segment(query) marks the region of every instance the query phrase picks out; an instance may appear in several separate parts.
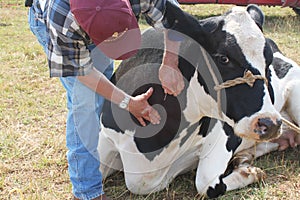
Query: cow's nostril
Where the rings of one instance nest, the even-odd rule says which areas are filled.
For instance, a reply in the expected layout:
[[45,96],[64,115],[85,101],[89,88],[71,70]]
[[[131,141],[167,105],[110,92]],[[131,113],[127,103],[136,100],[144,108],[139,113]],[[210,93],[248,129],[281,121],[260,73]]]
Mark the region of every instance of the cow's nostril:
[[261,140],[262,139],[266,139],[271,138],[275,136],[277,136],[278,132],[279,129],[282,123],[283,122],[279,119],[280,120],[276,120],[276,124],[269,118],[259,118],[256,125],[255,132],[260,135]]
[[274,124],[270,118],[260,118],[257,123],[259,132],[261,132],[261,134],[265,134],[268,130],[268,129],[272,127],[273,124],[274,126]]
[[281,119],[277,119],[276,122],[278,126],[281,126],[282,124],[282,120]]

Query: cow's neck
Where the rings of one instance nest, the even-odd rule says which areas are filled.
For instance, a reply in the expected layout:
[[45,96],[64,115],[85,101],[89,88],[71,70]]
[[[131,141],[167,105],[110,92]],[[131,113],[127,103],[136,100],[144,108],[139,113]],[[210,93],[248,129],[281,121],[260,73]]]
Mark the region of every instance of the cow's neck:
[[[198,121],[205,116],[220,120],[225,122],[231,126],[233,127],[234,125],[234,121],[229,118],[222,111],[221,116],[218,109],[217,108],[217,101],[209,94],[205,91],[204,86],[199,83],[198,78],[198,71],[195,71],[194,75],[193,76],[190,81],[189,85],[187,88],[187,106],[184,110],[183,112],[187,121],[192,123],[192,124]],[[207,103],[202,103],[205,102]]]

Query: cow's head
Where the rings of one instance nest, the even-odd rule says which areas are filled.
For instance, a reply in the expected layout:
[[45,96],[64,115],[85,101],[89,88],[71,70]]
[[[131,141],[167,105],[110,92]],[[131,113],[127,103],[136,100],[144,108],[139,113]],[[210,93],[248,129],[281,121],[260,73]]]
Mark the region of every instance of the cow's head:
[[[247,9],[240,7],[234,7],[232,10],[221,16],[213,17],[198,21],[193,17],[186,13],[182,12],[175,6],[169,3],[166,16],[170,28],[186,35],[201,44],[211,57],[215,63],[222,82],[235,79],[243,76],[246,71],[250,72],[255,75],[259,75],[266,78],[267,81],[270,77],[269,68],[273,58],[272,51],[261,30],[264,17],[260,9],[256,6],[248,6]],[[268,82],[261,79],[257,79],[252,87],[244,83],[232,87],[226,88],[226,105],[222,105],[223,112],[234,121],[234,131],[239,136],[261,141],[271,139],[278,136],[281,123],[280,115],[274,108],[272,100],[273,100],[272,87]]]

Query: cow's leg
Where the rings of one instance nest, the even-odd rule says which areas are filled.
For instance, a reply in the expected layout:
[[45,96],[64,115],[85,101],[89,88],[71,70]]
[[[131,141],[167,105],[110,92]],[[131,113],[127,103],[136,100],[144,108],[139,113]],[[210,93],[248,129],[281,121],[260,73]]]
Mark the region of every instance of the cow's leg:
[[[121,154],[122,159],[124,163],[124,172],[125,180],[128,190],[135,194],[147,194],[159,191],[165,189],[176,176],[183,173],[196,168],[197,164],[197,153],[198,149],[192,148],[185,153],[175,161],[171,162],[165,161],[169,158],[159,158],[159,162],[155,161],[150,162],[141,155],[134,155],[136,158],[132,158],[128,155]],[[138,160],[138,163],[125,163],[127,161],[133,160]]]
[[127,189],[131,192],[135,194],[147,194],[158,191],[163,189],[167,186],[165,180],[168,169],[168,166],[163,166],[157,165],[156,167],[152,164],[145,158],[143,158],[141,154],[133,155],[129,155],[125,151],[126,156],[121,152],[121,158],[123,162],[124,168],[124,176]]
[[[226,185],[224,185],[222,181],[222,177],[227,168],[227,166],[233,155],[233,151],[228,149],[227,146],[229,140],[235,137],[229,137],[225,132],[221,123],[218,121],[215,125],[211,132],[205,138],[202,149],[199,156],[199,161],[197,169],[196,178],[196,187],[199,194],[213,198],[223,194],[226,192]],[[235,148],[239,145],[232,141],[232,145],[233,143]],[[233,135],[233,129],[231,133]]]
[[286,99],[286,110],[294,122],[298,124],[300,127],[300,100],[299,102],[300,95],[300,91],[299,89],[300,85],[300,81],[293,81],[293,82],[288,84],[286,94],[287,101]]
[[[285,105],[282,111],[281,112],[282,117],[286,118],[285,119],[295,123],[299,126],[300,124],[300,101],[299,103],[300,93],[299,87],[300,85],[300,81],[292,81],[286,85],[286,90],[284,95],[285,97]],[[280,145],[279,150],[284,150],[290,146],[293,147],[300,144],[300,134],[298,134],[293,130],[289,128],[286,124],[283,124],[282,129],[282,136],[279,138],[274,140],[273,142],[275,142],[279,144]]]
[[115,145],[112,140],[106,137],[104,132],[103,131],[100,133],[99,140],[98,149],[100,157],[100,162],[101,162],[100,166],[100,170],[102,173],[103,178],[105,178],[117,170],[121,170],[123,168],[119,153],[116,148]]
[[233,159],[232,159],[230,164],[233,169],[228,175],[223,178],[223,181],[227,188],[225,189],[228,191],[238,189],[246,186],[253,183],[261,180],[265,177],[265,173],[259,168],[252,166],[251,165],[254,159],[255,159],[263,155],[271,152],[277,150],[278,146],[279,145],[275,143],[265,142],[264,143],[260,143],[257,145],[251,148],[241,151],[234,155]]
[[[289,84],[288,89],[287,96],[288,100],[287,98],[286,110],[291,118],[291,120],[297,124],[299,127],[300,125],[300,100],[299,102],[300,95],[300,91],[299,89],[300,85],[300,81],[295,81],[291,84]],[[296,138],[295,136],[295,143],[299,145],[300,143],[300,134],[297,134]],[[295,132],[294,134],[296,134]]]

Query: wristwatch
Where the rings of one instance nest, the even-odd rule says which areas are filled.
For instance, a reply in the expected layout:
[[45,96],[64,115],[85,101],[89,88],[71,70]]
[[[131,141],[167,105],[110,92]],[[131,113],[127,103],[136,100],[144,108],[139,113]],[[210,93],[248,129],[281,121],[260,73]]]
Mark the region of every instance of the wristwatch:
[[128,106],[130,100],[130,96],[126,95],[124,99],[120,102],[119,107],[122,109],[126,109]]

